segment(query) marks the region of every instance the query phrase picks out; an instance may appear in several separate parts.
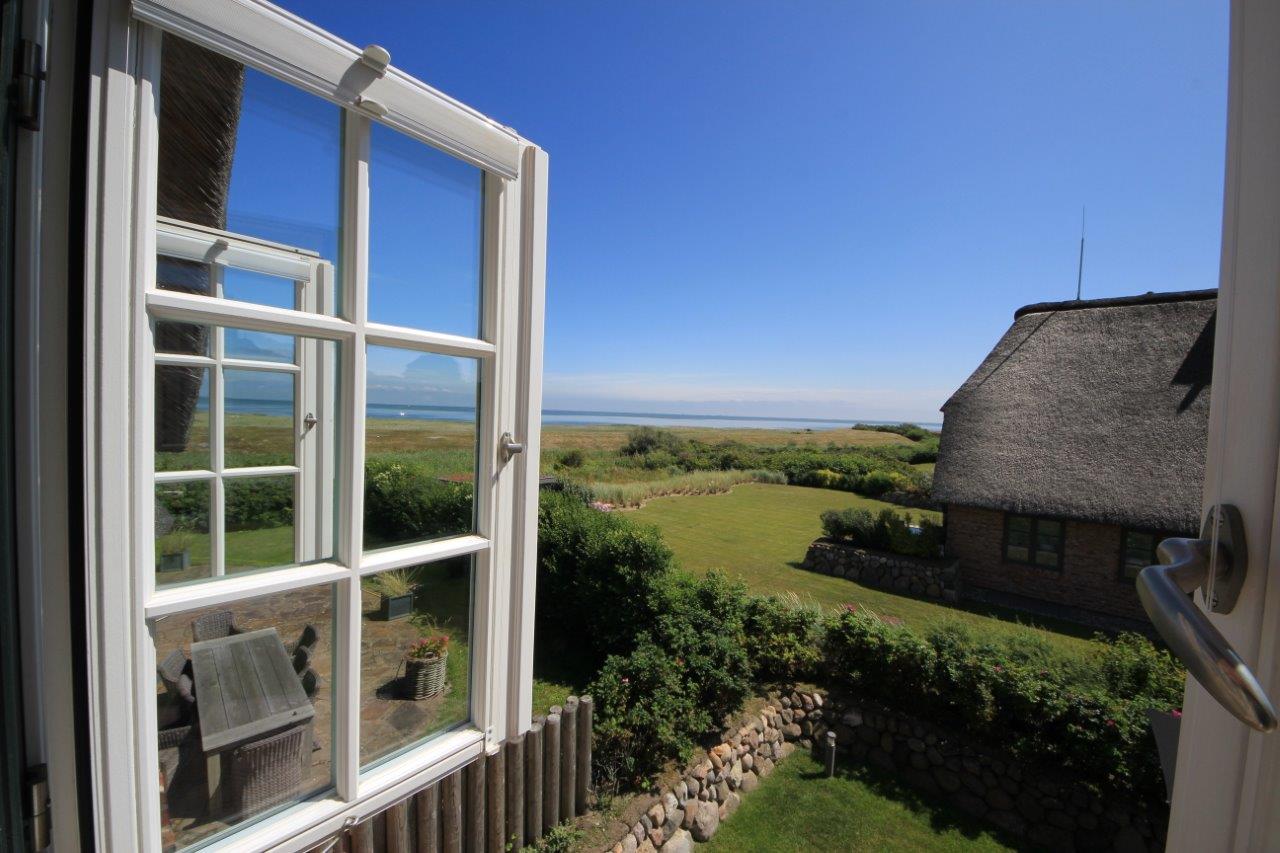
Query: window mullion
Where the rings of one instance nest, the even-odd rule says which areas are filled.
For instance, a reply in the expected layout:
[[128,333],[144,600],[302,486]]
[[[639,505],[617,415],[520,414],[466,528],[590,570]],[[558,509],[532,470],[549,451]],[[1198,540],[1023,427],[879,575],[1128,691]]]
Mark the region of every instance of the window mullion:
[[[226,466],[224,456],[225,449],[224,436],[225,418],[223,361],[224,353],[224,329],[220,326],[211,326],[210,331],[210,353],[215,365],[210,369],[209,436],[212,469],[216,475],[211,483],[210,528],[211,568],[213,577],[225,576],[225,485],[223,474]],[[222,267],[211,266],[211,289],[219,298],[222,294]]]
[[365,327],[367,320],[370,121],[349,110],[344,114],[343,155],[343,236],[341,304],[343,316],[353,323],[356,330],[341,365],[340,460],[342,509],[339,515],[339,547],[342,561],[351,571],[346,581],[338,586],[337,620],[341,628],[341,641],[335,647],[338,688],[335,692],[335,780],[339,797],[349,801],[358,797],[360,758],[359,738],[360,706],[361,594],[359,569],[363,544],[363,512],[366,387],[366,354]]

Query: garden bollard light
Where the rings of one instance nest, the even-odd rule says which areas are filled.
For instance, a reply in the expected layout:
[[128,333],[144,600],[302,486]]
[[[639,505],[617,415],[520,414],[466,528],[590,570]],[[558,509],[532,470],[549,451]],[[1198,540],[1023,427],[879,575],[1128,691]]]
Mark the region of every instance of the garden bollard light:
[[835,731],[827,731],[826,736],[824,754],[825,764],[825,774],[827,778],[833,778],[835,773],[836,753],[836,735]]

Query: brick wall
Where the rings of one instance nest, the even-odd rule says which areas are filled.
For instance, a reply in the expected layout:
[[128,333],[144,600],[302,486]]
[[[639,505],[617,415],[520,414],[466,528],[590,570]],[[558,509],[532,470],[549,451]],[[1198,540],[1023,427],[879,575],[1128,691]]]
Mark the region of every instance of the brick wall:
[[1063,564],[1060,572],[1003,560],[1004,512],[949,504],[946,508],[946,554],[960,560],[962,581],[965,585],[1038,599],[1056,604],[1119,617],[1147,621],[1132,581],[1121,579],[1119,569],[1122,528],[1118,526],[1079,521],[1066,521]]

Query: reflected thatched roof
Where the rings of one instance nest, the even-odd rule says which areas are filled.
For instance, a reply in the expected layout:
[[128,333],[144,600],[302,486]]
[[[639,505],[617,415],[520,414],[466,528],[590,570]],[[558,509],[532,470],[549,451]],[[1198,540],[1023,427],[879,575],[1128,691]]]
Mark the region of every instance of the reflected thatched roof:
[[1015,313],[1014,323],[979,367],[943,406],[944,425],[934,483],[934,496],[944,503],[1091,520],[1167,531],[1198,531],[1207,440],[1216,289],[1125,298],[1029,305]]

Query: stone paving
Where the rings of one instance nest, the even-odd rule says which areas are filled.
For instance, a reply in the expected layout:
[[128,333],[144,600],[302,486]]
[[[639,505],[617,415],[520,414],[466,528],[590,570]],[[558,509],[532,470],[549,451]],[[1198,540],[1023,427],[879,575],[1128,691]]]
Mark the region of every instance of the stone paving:
[[[366,591],[362,596],[363,607],[360,681],[361,763],[370,763],[423,739],[427,734],[466,720],[466,684],[447,684],[443,694],[428,700],[415,701],[403,698],[399,680],[405,650],[420,634],[408,620],[388,622],[378,619],[378,597]],[[308,623],[320,632],[311,663],[321,680],[313,700],[315,745],[302,787],[303,797],[323,792],[332,786],[332,708],[334,615],[332,587],[325,586],[277,594],[161,618],[154,627],[157,661],[162,660],[175,648],[190,656],[193,620],[205,613],[232,609],[238,627],[244,631],[274,627],[287,647],[292,647]],[[177,749],[161,750],[160,765],[167,777],[167,810],[178,847],[188,846],[228,826],[207,814],[207,787],[203,758],[197,746],[189,746],[180,755]],[[466,642],[455,642],[450,654],[467,657]],[[157,681],[158,701],[162,706],[169,701]]]

